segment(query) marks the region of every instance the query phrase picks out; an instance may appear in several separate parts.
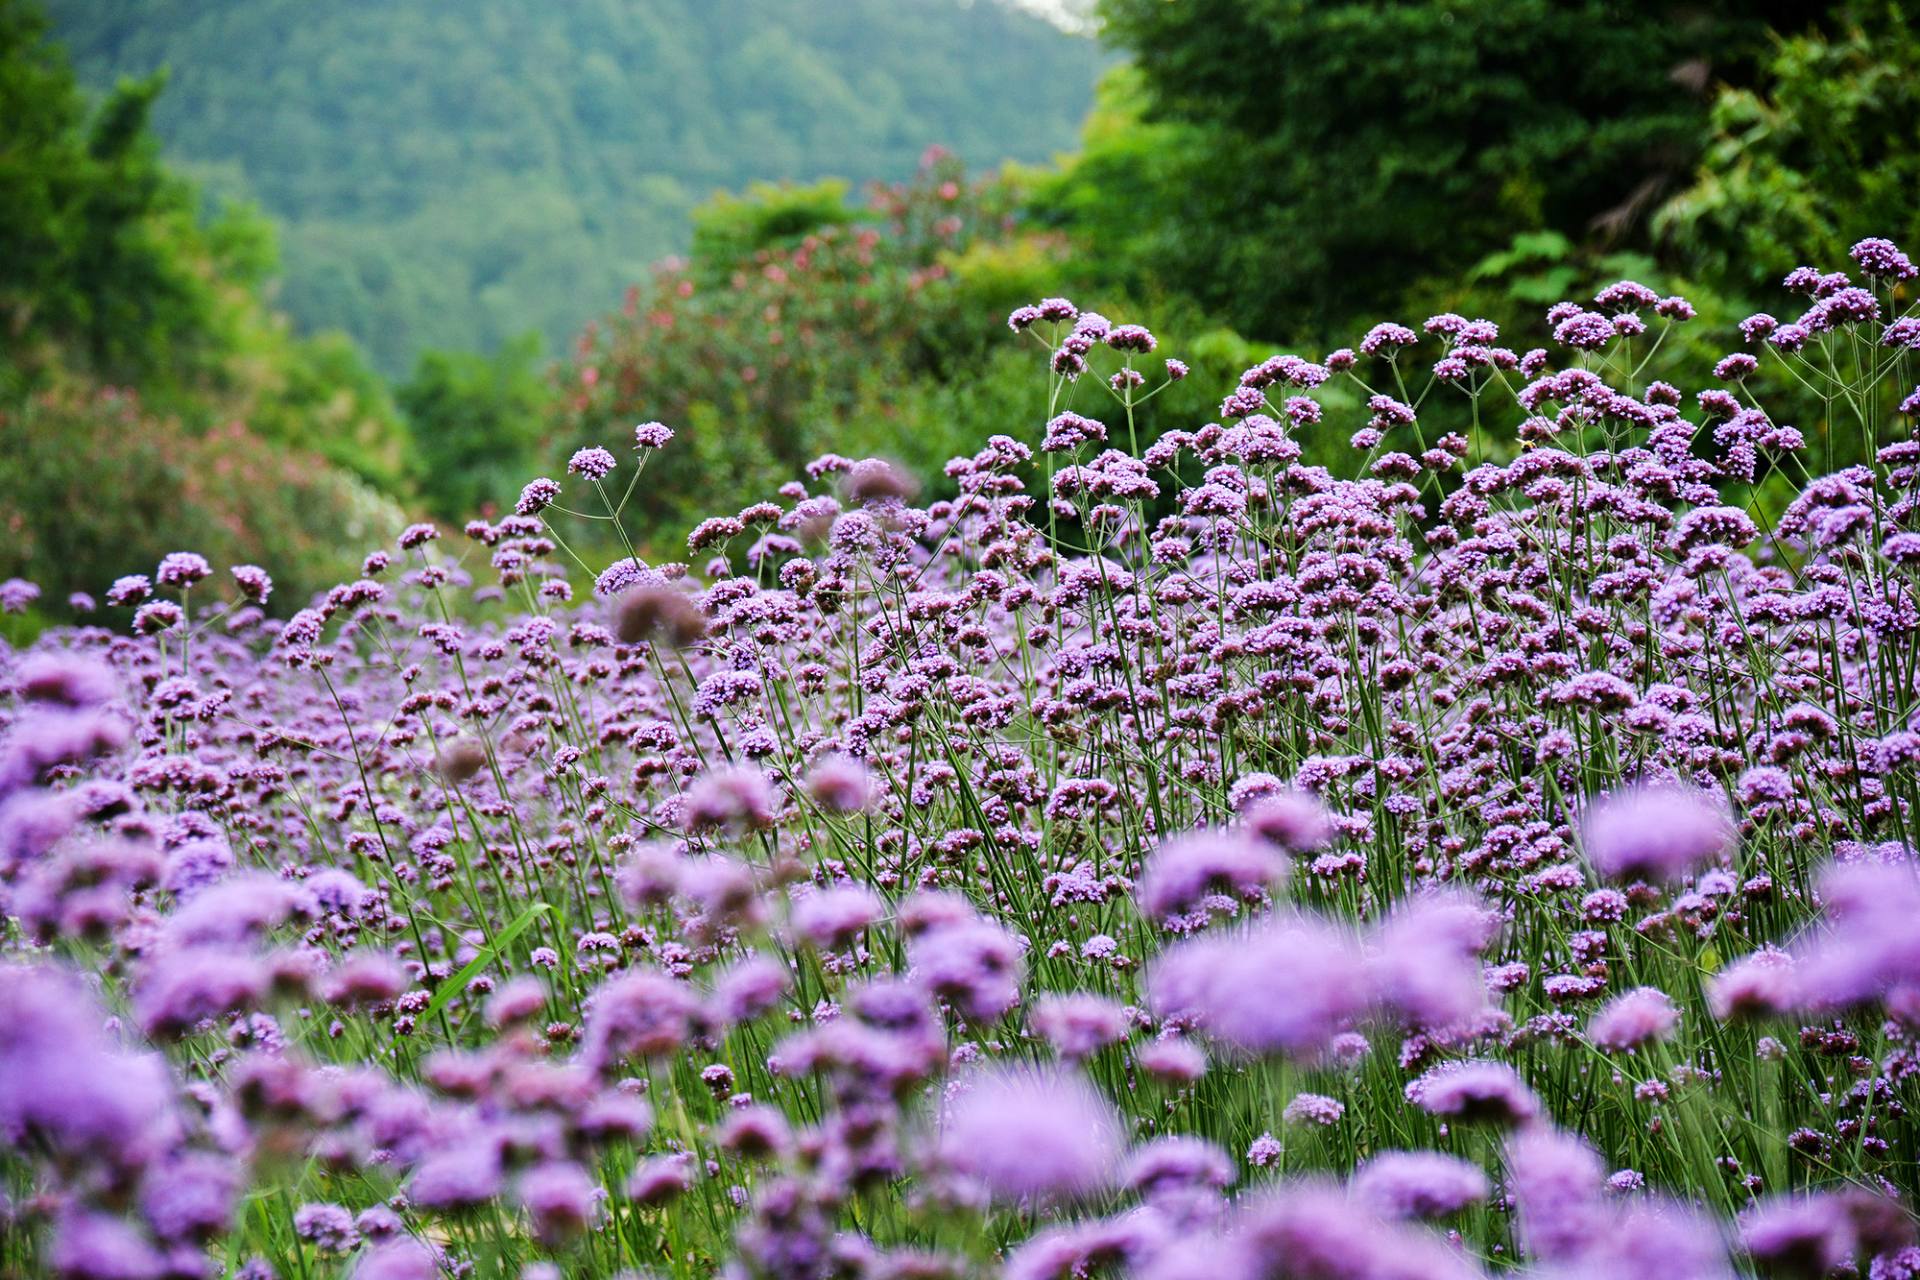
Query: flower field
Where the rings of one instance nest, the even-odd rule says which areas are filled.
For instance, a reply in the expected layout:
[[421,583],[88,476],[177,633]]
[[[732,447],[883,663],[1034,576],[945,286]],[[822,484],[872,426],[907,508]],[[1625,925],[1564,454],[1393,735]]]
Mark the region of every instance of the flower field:
[[[1547,313],[1550,346],[1516,353],[1484,319],[1382,325],[1319,360],[1275,355],[1224,389],[1217,422],[1141,438],[1138,408],[1187,369],[1151,332],[1048,298],[1009,317],[1034,354],[1035,421],[986,425],[936,501],[889,461],[823,456],[778,492],[693,527],[681,565],[626,540],[670,427],[649,422],[527,485],[513,514],[455,531],[414,524],[347,582],[282,620],[267,567],[212,565],[189,549],[102,589],[99,611],[1,658],[0,1273],[111,1280],[230,1275],[255,1280],[608,1277],[1406,1280],[1452,1277],[1919,1276],[1920,1104],[1920,333],[1910,260],[1886,240],[1864,240],[1843,273],[1801,268],[1711,368],[1675,367],[1665,338],[1694,308],[1628,281]],[[1301,440],[1351,439],[1343,471],[1304,464]],[[1818,423],[1772,417],[1759,385],[1788,385]]]

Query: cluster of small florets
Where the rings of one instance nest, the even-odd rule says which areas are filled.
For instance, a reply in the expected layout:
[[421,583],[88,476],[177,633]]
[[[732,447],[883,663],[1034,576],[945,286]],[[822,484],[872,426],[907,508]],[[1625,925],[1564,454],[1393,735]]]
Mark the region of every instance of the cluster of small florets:
[[[650,1272],[739,1277],[1372,1277],[1920,1275],[1911,1217],[1920,1050],[1920,683],[1920,451],[1912,263],[1885,240],[1855,246],[1856,274],[1796,270],[1797,319],[1754,314],[1713,369],[1642,368],[1689,304],[1628,280],[1547,313],[1549,343],[1516,352],[1491,322],[1450,313],[1376,328],[1321,359],[1280,353],[1245,370],[1211,422],[1130,438],[1156,337],[1054,297],[1012,312],[1009,327],[1044,346],[1050,417],[950,462],[937,500],[890,462],[826,454],[777,493],[689,530],[700,563],[572,563],[570,519],[615,526],[666,426],[640,424],[630,455],[591,445],[454,548],[423,523],[282,620],[262,567],[232,565],[228,600],[206,559],[183,551],[106,589],[104,624],[55,629],[0,662],[0,1130],[8,1138],[4,1270],[81,1279],[349,1274],[361,1280]],[[1801,432],[1761,407],[1779,377],[1818,386],[1872,454],[1821,476]],[[1304,461],[1322,435],[1358,451],[1345,473]],[[1472,399],[1474,435],[1432,406]]]

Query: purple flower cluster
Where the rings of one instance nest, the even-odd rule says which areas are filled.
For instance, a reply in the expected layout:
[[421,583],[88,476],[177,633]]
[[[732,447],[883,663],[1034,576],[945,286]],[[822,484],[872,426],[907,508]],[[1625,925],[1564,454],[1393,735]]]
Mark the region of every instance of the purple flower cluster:
[[[1050,297],[1008,317],[1045,358],[1050,419],[950,462],[937,498],[888,461],[825,455],[781,491],[691,529],[703,565],[573,561],[574,521],[620,524],[619,456],[590,445],[568,463],[585,512],[536,478],[509,515],[447,538],[420,524],[367,556],[363,574],[273,619],[268,571],[180,553],[105,590],[106,614],[0,655],[0,1118],[8,1196],[0,1268],[66,1277],[584,1275],[1162,1277],[1913,1275],[1920,1037],[1920,439],[1888,411],[1912,386],[1912,263],[1872,239],[1854,249],[1858,277],[1796,271],[1794,322],[1755,314],[1716,370],[1638,369],[1690,306],[1630,280],[1557,307],[1524,355],[1488,321],[1451,314],[1377,327],[1321,360],[1276,354],[1242,373],[1214,421],[1131,440],[1156,335]],[[1825,386],[1875,444],[1870,460],[1818,475],[1804,436],[1758,406],[1780,370]],[[636,427],[636,468],[673,432]],[[1472,401],[1473,439],[1444,407]]]

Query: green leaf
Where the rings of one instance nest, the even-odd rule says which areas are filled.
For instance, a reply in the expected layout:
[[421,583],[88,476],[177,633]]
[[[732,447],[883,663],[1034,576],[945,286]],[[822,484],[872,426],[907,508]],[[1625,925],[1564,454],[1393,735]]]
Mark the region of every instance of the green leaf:
[[421,1016],[423,1022],[436,1016],[453,997],[463,991],[473,978],[529,927],[538,915],[551,909],[547,902],[532,903],[523,911],[467,964],[438,987]]

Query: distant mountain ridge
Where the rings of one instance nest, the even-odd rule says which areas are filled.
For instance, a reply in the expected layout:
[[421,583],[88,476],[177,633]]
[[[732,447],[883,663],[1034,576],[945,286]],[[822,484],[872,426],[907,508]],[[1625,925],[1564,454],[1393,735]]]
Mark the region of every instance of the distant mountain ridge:
[[48,13],[84,81],[97,88],[167,66],[171,78],[153,117],[171,159],[216,195],[255,200],[281,226],[282,305],[304,329],[345,329],[388,374],[402,374],[425,347],[488,347],[533,328],[556,344],[613,303],[655,258],[685,246],[688,211],[714,191],[760,179],[901,178],[929,142],[946,144],[975,166],[1043,158],[1072,146],[1106,55],[1092,42],[997,0],[580,0],[531,6],[518,0],[328,0],[143,0],[138,4],[45,0]]

